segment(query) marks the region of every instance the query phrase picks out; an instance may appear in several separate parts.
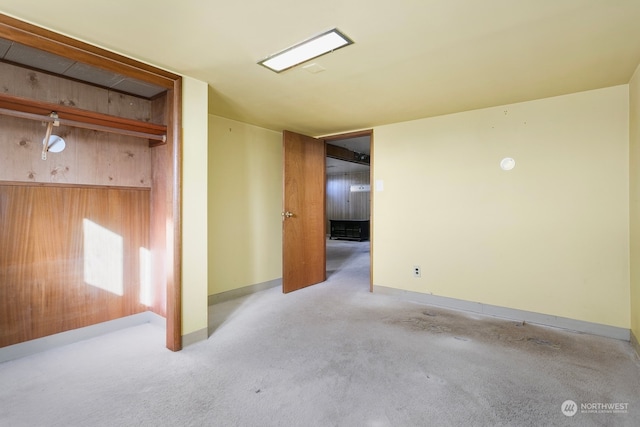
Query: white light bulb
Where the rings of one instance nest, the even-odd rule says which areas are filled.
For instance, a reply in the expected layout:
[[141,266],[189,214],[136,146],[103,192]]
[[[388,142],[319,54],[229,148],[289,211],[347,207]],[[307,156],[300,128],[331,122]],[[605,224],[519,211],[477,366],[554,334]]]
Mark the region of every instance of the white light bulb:
[[509,157],[502,159],[500,163],[500,166],[502,170],[508,171],[512,170],[515,166],[515,160],[512,158]]

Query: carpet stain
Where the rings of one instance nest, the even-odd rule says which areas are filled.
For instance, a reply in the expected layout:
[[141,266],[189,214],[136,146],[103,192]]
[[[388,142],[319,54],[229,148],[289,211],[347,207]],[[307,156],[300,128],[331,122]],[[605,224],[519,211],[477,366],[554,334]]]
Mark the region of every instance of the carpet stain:
[[432,334],[442,336],[448,336],[458,341],[474,341],[492,345],[498,344],[514,348],[518,348],[528,351],[549,353],[563,348],[561,335],[551,328],[535,325],[531,325],[523,321],[516,322],[497,318],[473,316],[449,310],[431,307],[428,311],[423,308],[406,312],[401,316],[388,316],[385,321],[387,324],[408,329],[416,333]]
[[560,346],[551,342],[546,340],[533,337],[531,337],[527,338],[527,342],[528,341],[538,345],[547,346],[554,348],[560,348]]

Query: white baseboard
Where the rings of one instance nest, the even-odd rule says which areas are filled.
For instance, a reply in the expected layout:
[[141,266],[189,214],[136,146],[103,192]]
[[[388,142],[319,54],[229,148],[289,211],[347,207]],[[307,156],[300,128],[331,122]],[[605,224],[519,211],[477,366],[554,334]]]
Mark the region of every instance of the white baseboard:
[[630,341],[630,330],[623,328],[555,316],[492,305],[421,293],[374,285],[373,292],[392,296],[404,300],[462,311],[519,321],[553,327],[617,339],[626,341]]
[[245,296],[254,293],[282,285],[282,278],[278,278],[273,280],[236,289],[216,294],[208,295],[208,305],[213,305]]
[[204,328],[182,336],[182,346],[183,348],[201,341],[204,341],[208,339],[208,328]]
[[166,326],[166,320],[162,317],[150,311],[129,316],[76,329],[0,348],[0,363],[45,351],[55,348],[127,328],[141,325],[147,323],[152,323],[165,328]]

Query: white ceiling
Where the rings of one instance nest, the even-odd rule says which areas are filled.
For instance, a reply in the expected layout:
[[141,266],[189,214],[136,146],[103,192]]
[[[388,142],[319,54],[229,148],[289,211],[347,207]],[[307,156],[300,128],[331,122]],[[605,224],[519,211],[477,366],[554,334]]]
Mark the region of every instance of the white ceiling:
[[[315,136],[325,135],[414,119],[628,83],[640,60],[640,0],[329,0],[306,2],[298,0],[245,1],[151,0],[113,0],[102,2],[79,0],[0,0],[0,12],[209,83],[210,113],[276,130],[287,129]],[[335,26],[353,39],[356,43],[313,61],[327,70],[313,74],[299,66],[278,75],[255,63],[267,56]]]

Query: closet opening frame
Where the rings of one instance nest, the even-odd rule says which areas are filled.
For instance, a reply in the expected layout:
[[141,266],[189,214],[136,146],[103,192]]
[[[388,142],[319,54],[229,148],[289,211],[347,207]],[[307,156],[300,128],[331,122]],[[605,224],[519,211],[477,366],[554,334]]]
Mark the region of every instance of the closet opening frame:
[[[166,347],[174,352],[182,349],[181,274],[181,176],[182,80],[181,76],[106,50],[5,15],[0,14],[0,37],[5,39],[89,65],[159,86],[165,89],[166,143],[166,155],[156,156],[153,167],[156,171],[155,175],[162,181],[158,187],[163,191],[162,198],[164,202],[163,217],[157,220],[163,224],[164,235],[158,239],[163,243],[162,247],[152,248],[163,253],[164,264],[156,267],[166,282]],[[153,226],[149,232],[153,234]]]

